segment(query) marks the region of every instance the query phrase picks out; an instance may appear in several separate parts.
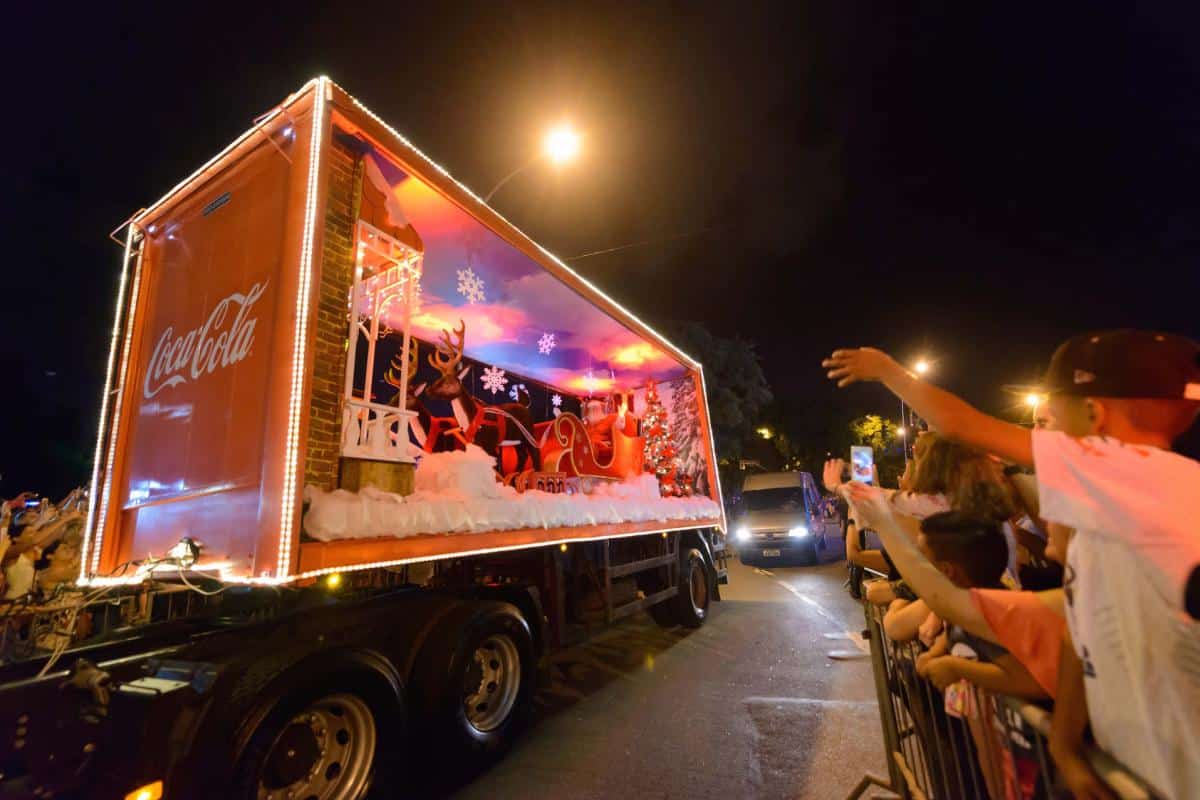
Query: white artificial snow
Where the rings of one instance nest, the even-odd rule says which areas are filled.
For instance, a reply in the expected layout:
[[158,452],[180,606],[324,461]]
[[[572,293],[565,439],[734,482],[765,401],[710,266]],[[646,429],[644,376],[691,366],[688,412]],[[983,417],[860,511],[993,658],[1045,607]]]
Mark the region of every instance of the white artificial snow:
[[368,487],[357,493],[344,490],[329,492],[309,485],[305,490],[305,499],[311,504],[304,518],[304,532],[320,541],[391,536],[398,538],[431,533],[468,533],[525,528],[568,527],[629,522],[668,522],[709,519],[719,515],[719,505],[708,497],[663,498],[654,475],[645,474],[624,483],[599,481],[591,494],[553,494],[531,490],[522,494],[495,481],[495,459],[473,444],[467,450],[425,455],[415,473],[415,492],[407,497]]

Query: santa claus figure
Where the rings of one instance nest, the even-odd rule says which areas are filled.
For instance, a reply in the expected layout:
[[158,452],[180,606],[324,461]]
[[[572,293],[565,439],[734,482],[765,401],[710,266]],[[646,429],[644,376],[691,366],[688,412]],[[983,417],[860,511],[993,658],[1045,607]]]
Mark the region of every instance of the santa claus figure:
[[590,399],[584,403],[584,417],[598,462],[608,462],[613,455],[614,441],[614,431],[619,431],[623,436],[631,438],[638,436],[639,420],[634,411],[634,399],[632,393],[618,391],[613,393],[606,403],[598,399]]

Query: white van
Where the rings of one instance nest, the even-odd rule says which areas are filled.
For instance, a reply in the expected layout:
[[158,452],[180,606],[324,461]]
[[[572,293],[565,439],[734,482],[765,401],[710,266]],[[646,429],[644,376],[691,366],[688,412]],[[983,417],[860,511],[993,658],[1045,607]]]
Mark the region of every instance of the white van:
[[745,480],[733,527],[735,544],[741,561],[748,564],[788,559],[814,564],[845,556],[841,522],[829,503],[823,501],[811,473],[795,471],[751,474]]

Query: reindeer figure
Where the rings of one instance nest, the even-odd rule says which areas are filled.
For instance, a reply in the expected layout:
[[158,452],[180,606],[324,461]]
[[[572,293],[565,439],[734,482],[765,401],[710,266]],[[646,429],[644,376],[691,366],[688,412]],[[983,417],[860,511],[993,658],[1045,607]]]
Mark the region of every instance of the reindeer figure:
[[524,403],[519,402],[494,405],[486,403],[469,392],[459,375],[458,368],[462,360],[465,341],[465,322],[460,319],[460,325],[454,332],[455,343],[449,331],[443,330],[442,340],[435,353],[429,354],[428,361],[441,375],[427,389],[428,395],[450,402],[456,419],[469,440],[499,459],[501,443],[516,443],[518,455],[518,464],[523,464],[526,456],[535,470],[540,469],[540,452],[531,432],[533,428],[527,392],[523,396]]
[[[414,337],[410,342],[407,370],[407,395],[404,399],[404,406],[407,410],[415,413],[416,417],[410,419],[409,427],[419,446],[424,448],[431,428],[432,415],[420,397],[426,385],[414,386],[414,380],[419,363],[419,343]],[[402,356],[398,354],[393,357],[384,377],[386,383],[398,390],[390,403],[400,406],[400,390],[404,384],[399,373],[404,368]]]

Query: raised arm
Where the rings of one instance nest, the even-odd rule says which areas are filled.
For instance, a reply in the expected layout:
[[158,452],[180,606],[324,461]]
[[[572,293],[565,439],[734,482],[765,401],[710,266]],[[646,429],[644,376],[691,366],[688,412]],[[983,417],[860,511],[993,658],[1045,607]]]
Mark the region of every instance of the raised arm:
[[837,349],[821,364],[829,370],[828,377],[837,381],[840,388],[862,381],[879,381],[904,401],[936,430],[942,434],[1024,466],[1033,466],[1032,440],[1030,431],[981,412],[956,396],[922,380],[906,370],[884,352],[873,348]]
[[968,590],[957,587],[931,563],[924,556],[900,527],[881,491],[865,484],[853,484],[847,490],[852,507],[852,512],[860,524],[868,525],[879,534],[890,557],[907,584],[938,616],[992,642],[999,643],[986,620],[972,601]]

